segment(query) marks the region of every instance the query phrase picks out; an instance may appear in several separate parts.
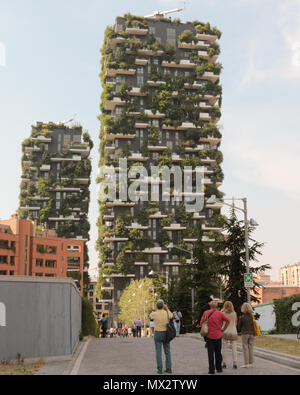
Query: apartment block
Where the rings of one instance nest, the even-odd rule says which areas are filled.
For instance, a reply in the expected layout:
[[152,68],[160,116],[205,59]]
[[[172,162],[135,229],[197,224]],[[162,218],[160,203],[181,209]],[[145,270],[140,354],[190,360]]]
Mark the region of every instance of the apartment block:
[[[58,124],[38,122],[32,129],[30,137],[22,143],[22,179],[20,187],[19,206],[18,214],[21,219],[30,219],[36,221],[38,226],[54,230],[59,237],[72,238],[88,242],[90,226],[88,219],[88,214],[90,198],[90,179],[91,169],[90,152],[93,144],[88,133],[83,131],[81,126],[76,124],[70,127],[63,123]],[[88,268],[88,252],[86,246],[84,264]]]
[[[114,26],[106,29],[102,55],[101,79],[103,90],[101,101],[100,165],[114,170],[120,191],[119,159],[126,159],[130,170],[135,165],[141,165],[150,172],[151,166],[167,167],[178,166],[183,170],[188,166],[191,177],[196,180],[196,167],[201,167],[204,174],[202,193],[206,201],[211,195],[224,196],[220,190],[224,176],[221,168],[222,154],[219,148],[222,137],[219,126],[222,89],[220,83],[221,64],[217,62],[220,51],[218,40],[221,35],[219,30],[199,21],[183,23],[177,20],[161,18],[143,18],[128,14],[117,18]],[[178,191],[171,182],[168,192],[168,200],[164,199],[161,179],[148,176],[143,180],[149,189],[156,183],[159,196],[158,201],[145,201],[141,198],[145,190],[139,193],[140,200],[125,201],[117,196],[114,201],[100,202],[99,232],[98,247],[100,258],[100,282],[103,300],[110,301],[110,312],[114,311],[124,287],[132,280],[148,276],[150,271],[163,274],[166,279],[180,276],[181,266],[187,260],[179,250],[170,250],[166,247],[171,243],[189,250],[198,241],[196,229],[201,225],[203,233],[203,241],[211,243],[222,228],[221,204],[205,204],[201,211],[188,212],[185,203],[188,197],[198,197],[195,188],[188,193],[182,190]]]
[[300,287],[300,263],[296,263],[296,264],[287,265],[280,268],[278,272],[278,276],[279,282],[283,285],[296,286]]
[[36,222],[25,219],[19,219],[17,215],[13,215],[10,220],[0,221],[0,275],[36,276],[39,277],[71,277],[77,281],[78,286],[83,294],[84,249],[84,241],[58,237],[56,235],[55,230],[44,229],[40,230],[37,226]]

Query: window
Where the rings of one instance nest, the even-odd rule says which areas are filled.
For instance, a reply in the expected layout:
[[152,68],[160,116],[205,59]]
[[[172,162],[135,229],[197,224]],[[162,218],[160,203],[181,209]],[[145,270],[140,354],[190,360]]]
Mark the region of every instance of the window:
[[56,260],[46,260],[45,265],[46,268],[55,268],[57,267],[57,263]]
[[14,271],[10,271],[9,274],[11,276],[15,275],[14,274]]
[[10,256],[10,265],[13,266],[15,265],[15,257],[14,256]]
[[144,73],[144,68],[142,66],[138,66],[140,67],[137,67],[137,74],[139,75],[143,75]]
[[74,266],[79,267],[80,265],[80,257],[68,257],[68,265],[70,266]]
[[45,274],[45,277],[56,277],[56,275],[54,274]]
[[144,81],[143,75],[137,75],[137,87],[141,87],[143,85]]
[[36,259],[36,267],[43,267],[43,260],[41,259]]
[[47,246],[47,253],[50,254],[56,254],[57,250],[56,246]]
[[70,135],[65,134],[64,137],[64,144],[69,145],[70,145],[71,137]]
[[179,276],[179,267],[177,266],[173,266],[172,268],[172,272],[173,276]]
[[45,253],[45,249],[44,245],[37,245],[36,248],[36,252],[38,253],[42,253],[40,254]]
[[73,135],[73,142],[80,143],[81,143],[81,135],[77,134],[78,135]]
[[96,306],[96,310],[102,310],[102,304],[97,304]]
[[8,240],[0,240],[0,248],[3,249],[9,249],[9,244]]
[[7,258],[9,257],[5,256],[0,256],[0,264],[7,264]]
[[149,26],[149,31],[150,35],[153,34],[155,35],[155,27],[151,26],[150,28]]
[[43,273],[36,273],[35,276],[39,277],[43,277]]
[[0,275],[7,275],[7,271],[4,270],[0,270]]
[[90,297],[93,297],[94,294],[93,291],[90,291],[89,294]]
[[123,108],[120,106],[116,106],[115,112],[116,116],[118,116],[122,115],[123,111]]
[[144,267],[142,266],[140,266],[140,276],[141,278],[144,277]]
[[79,252],[79,246],[71,245],[70,244],[67,248],[68,252],[69,251]]
[[167,28],[167,43],[172,44],[175,48],[176,44],[176,30],[172,28]]
[[56,201],[56,209],[59,210],[60,208],[60,201]]

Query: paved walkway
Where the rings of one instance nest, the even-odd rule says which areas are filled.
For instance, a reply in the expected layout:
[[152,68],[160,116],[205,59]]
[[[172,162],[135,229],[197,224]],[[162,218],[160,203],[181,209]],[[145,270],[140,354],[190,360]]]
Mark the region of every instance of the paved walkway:
[[[38,375],[46,375],[50,374],[59,375],[152,375],[156,374],[155,354],[153,339],[143,338],[132,338],[128,339],[117,338],[113,339],[91,339],[87,342],[80,343],[78,350],[72,361],[56,362],[48,363],[39,371]],[[207,352],[204,346],[204,342],[188,337],[181,336],[172,341],[171,346],[171,350],[173,366],[173,371],[175,375],[206,375],[208,372],[208,363]],[[300,370],[283,365],[257,357],[255,357],[254,367],[249,369],[238,368],[237,370],[233,370],[230,365],[221,375],[300,375]],[[238,351],[238,366],[243,365],[243,359],[242,354]]]

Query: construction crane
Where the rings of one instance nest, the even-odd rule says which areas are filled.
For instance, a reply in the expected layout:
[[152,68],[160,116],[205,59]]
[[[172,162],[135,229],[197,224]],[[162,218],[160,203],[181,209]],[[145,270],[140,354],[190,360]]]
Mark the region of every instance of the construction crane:
[[155,18],[166,17],[164,16],[171,13],[183,11],[185,9],[185,5],[183,8],[178,8],[166,11],[155,11],[151,14],[144,17],[145,18]]
[[75,118],[77,114],[74,114],[74,116],[66,120],[56,123],[58,125],[64,125],[73,121]]

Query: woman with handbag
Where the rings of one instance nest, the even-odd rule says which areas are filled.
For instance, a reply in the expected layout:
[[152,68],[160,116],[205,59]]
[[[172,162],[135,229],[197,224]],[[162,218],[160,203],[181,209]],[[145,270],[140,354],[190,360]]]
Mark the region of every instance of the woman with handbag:
[[241,312],[244,314],[239,318],[238,327],[238,331],[242,336],[242,343],[244,359],[244,364],[241,368],[248,368],[252,367],[254,360],[253,356],[254,344],[254,338],[255,332],[254,334],[253,315],[253,311],[251,305],[248,303],[244,303],[241,307]]
[[167,342],[167,331],[170,321],[173,317],[173,314],[169,311],[168,306],[165,305],[163,300],[158,300],[156,306],[157,310],[149,314],[149,318],[154,321],[154,338],[156,355],[157,369],[158,374],[163,374],[162,353],[162,346],[165,354],[166,362],[166,373],[172,373],[171,355],[170,346],[170,342]]
[[[203,315],[200,323],[201,329],[201,335],[206,338],[208,355],[209,369],[209,374],[215,374],[216,369],[218,373],[222,373],[222,355],[221,351],[222,341],[222,337],[223,333],[227,328],[230,322],[229,318],[225,314],[220,311],[217,311],[217,301],[213,300],[210,304],[210,310],[206,311]],[[225,325],[223,326],[224,321]]]
[[223,333],[222,342],[222,351],[223,363],[222,368],[227,368],[227,348],[230,343],[230,345],[232,350],[233,368],[237,370],[237,337],[238,339],[237,332],[237,315],[234,309],[232,302],[226,301],[224,304],[222,311],[230,320],[229,326],[227,328]]

